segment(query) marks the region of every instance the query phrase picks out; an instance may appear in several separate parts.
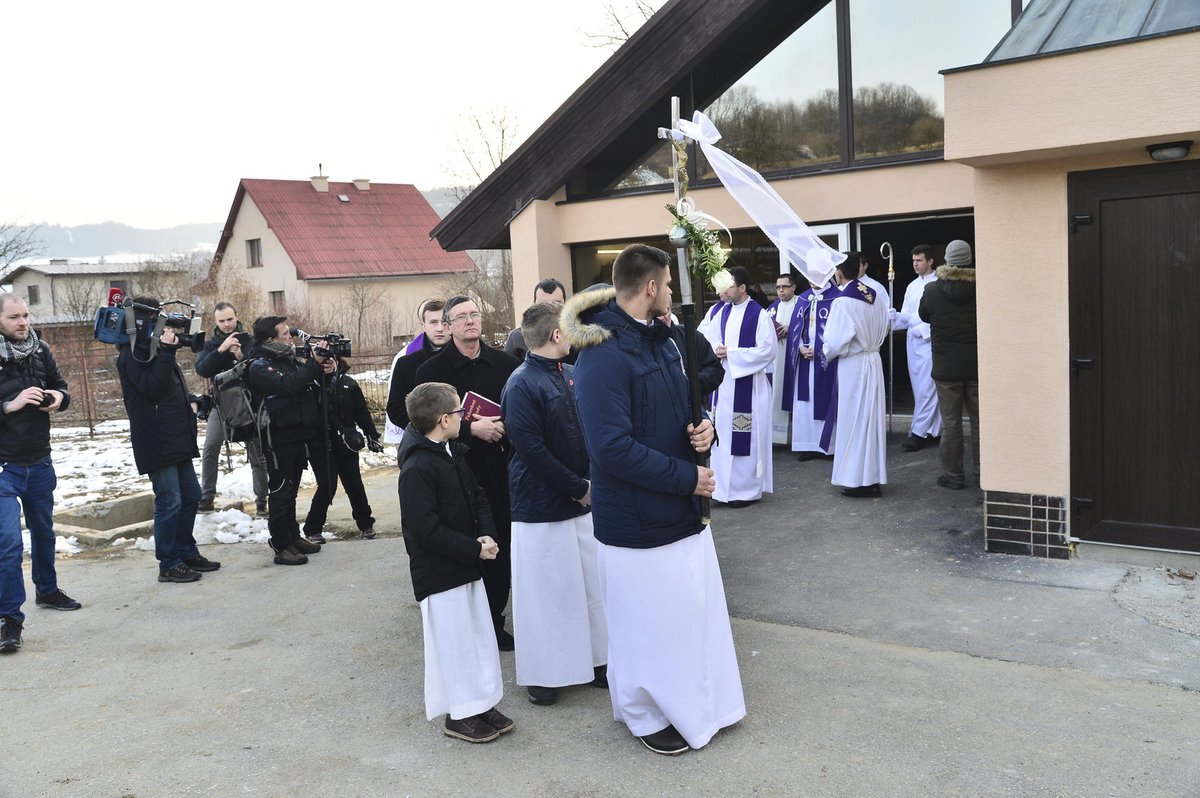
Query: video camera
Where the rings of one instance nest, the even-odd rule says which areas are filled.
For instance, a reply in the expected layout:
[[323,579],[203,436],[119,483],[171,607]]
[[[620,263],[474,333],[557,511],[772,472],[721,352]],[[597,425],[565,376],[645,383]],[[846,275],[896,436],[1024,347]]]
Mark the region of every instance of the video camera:
[[301,338],[302,345],[296,348],[297,357],[311,358],[313,354],[312,341],[324,341],[328,345],[323,354],[333,357],[352,357],[351,340],[338,333],[330,332],[323,335],[313,335],[297,328],[290,328],[291,336]]
[[[163,330],[168,327],[175,331],[179,346],[189,347],[194,353],[202,350],[205,336],[202,326],[202,317],[197,313],[194,305],[178,300],[171,300],[157,307],[141,304],[127,298],[120,306],[98,307],[95,318],[94,339],[116,345],[128,343],[135,347],[148,347],[151,359],[155,356]],[[186,308],[186,312],[167,309],[173,307]]]

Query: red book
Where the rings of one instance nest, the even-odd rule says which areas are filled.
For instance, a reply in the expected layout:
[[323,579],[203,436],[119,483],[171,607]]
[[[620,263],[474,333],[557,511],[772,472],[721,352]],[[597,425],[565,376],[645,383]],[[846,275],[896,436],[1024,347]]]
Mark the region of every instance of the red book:
[[465,417],[469,419],[476,417],[498,417],[502,415],[501,406],[483,396],[472,391],[468,391],[464,397],[463,403]]

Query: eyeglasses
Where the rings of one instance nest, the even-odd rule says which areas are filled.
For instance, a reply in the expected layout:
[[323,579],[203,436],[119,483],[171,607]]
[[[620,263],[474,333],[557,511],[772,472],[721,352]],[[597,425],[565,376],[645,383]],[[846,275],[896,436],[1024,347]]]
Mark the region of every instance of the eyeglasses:
[[787,289],[794,288],[793,284],[787,283],[776,284],[776,289]]
[[450,323],[460,323],[467,320],[476,321],[480,321],[482,318],[482,313],[478,311],[460,314],[450,318]]
[[464,415],[467,410],[464,406],[457,409],[448,412],[444,415],[450,416],[455,415]]

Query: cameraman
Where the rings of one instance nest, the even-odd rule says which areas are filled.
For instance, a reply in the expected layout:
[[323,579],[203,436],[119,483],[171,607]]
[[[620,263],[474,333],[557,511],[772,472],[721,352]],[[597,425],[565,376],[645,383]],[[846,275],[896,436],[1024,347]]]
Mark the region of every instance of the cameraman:
[[193,534],[200,490],[193,461],[197,456],[197,422],[194,407],[175,356],[180,345],[174,327],[163,327],[155,349],[152,338],[160,307],[159,299],[139,296],[127,311],[136,314],[137,329],[130,341],[120,344],[117,365],[125,407],[129,419],[131,443],[138,472],[149,476],[154,494],[154,527],[155,555],[159,562],[158,582],[187,583],[199,580],[203,573],[217,570],[221,565],[200,555]]
[[[209,381],[218,374],[231,368],[248,354],[249,344],[243,352],[242,342],[249,343],[251,336],[246,333],[233,305],[227,302],[219,302],[214,309],[215,327],[195,362],[195,373]],[[224,426],[218,410],[214,407],[207,421],[206,431],[201,457],[201,496],[198,511],[203,513],[214,511],[219,454],[224,440]],[[256,517],[267,518],[268,474],[260,440],[255,437],[245,442],[247,459],[251,468],[253,489],[256,501]]]
[[383,448],[364,396],[358,383],[348,375],[349,366],[344,358],[332,357],[324,361],[322,378],[323,400],[328,422],[329,480],[318,482],[304,525],[304,533],[308,540],[319,545],[324,543],[323,528],[340,479],[351,505],[353,517],[363,539],[375,539],[374,519],[362,480],[358,453],[365,445],[373,452],[382,452]]
[[0,293],[0,490],[0,654],[20,650],[24,616],[21,609],[26,597],[22,566],[23,548],[20,516],[23,509],[30,532],[32,572],[37,606],[62,610],[76,610],[82,606],[58,589],[54,565],[53,492],[57,480],[51,457],[49,412],[65,409],[70,402],[66,384],[50,350],[31,327],[26,302],[12,293]]
[[306,463],[311,463],[319,485],[323,483],[327,459],[321,451],[321,420],[318,396],[325,342],[314,342],[313,359],[299,361],[285,316],[267,316],[256,319],[253,326],[255,348],[250,354],[253,360],[248,372],[248,381],[255,400],[264,403],[269,419],[266,441],[266,455],[269,480],[268,525],[275,564],[300,565],[307,563],[309,555],[320,551],[320,546],[302,538],[296,514],[297,492]]

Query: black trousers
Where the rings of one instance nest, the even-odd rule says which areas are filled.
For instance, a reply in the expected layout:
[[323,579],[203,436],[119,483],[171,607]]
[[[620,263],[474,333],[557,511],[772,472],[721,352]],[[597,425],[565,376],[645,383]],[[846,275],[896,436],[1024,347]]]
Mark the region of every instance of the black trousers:
[[323,469],[314,471],[318,478],[318,485],[313,497],[303,528],[305,535],[313,535],[321,532],[326,522],[329,508],[337,492],[339,479],[350,502],[355,523],[360,531],[373,528],[375,522],[362,480],[358,452],[351,450],[335,439],[331,442],[329,456],[331,469],[327,479],[321,479]]
[[498,630],[504,627],[504,609],[508,602],[511,584],[511,514],[507,475],[507,458],[500,456],[470,463],[472,471],[483,490],[491,509],[496,531],[495,539],[499,546],[497,559],[483,561],[483,581],[494,626]]
[[312,440],[283,443],[273,443],[266,454],[269,483],[268,504],[268,528],[270,535],[270,545],[277,551],[290,546],[300,535],[300,528],[297,520],[296,503],[299,484],[306,465],[311,464],[319,483],[324,473],[325,459],[320,453],[321,442]]

